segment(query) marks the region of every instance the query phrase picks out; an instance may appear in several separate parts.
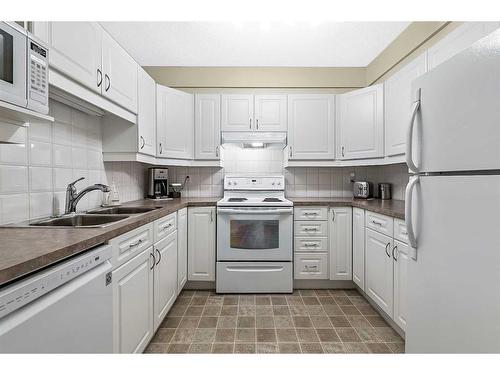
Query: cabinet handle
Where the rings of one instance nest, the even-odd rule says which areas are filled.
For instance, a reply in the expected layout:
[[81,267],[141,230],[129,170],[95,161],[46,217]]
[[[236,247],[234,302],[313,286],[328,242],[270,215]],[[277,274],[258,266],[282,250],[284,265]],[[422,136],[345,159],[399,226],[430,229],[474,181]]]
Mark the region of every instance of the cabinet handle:
[[259,121],[260,120],[256,119],[256,129],[259,129]]
[[172,223],[168,223],[170,224],[166,225],[163,227],[162,228],[160,231],[162,232],[168,229],[172,226]]
[[315,243],[306,243],[302,246],[309,248],[310,247],[316,247],[319,245]]
[[217,146],[216,149],[216,157],[219,157],[219,150],[220,146]]
[[103,79],[101,70],[98,67],[97,72],[98,79],[97,83],[97,87],[100,87],[102,83],[102,79]]
[[397,251],[397,246],[398,245],[394,246],[392,252],[392,256],[395,262],[396,261],[397,263],[398,259],[395,255],[395,254]]
[[249,129],[252,129],[252,120],[250,117],[249,122]]
[[305,271],[308,272],[312,270],[317,270],[318,268],[318,266],[316,265],[305,265],[304,268]]
[[332,222],[336,221],[335,220],[335,212],[333,208],[331,209],[332,217]]
[[143,241],[143,239],[139,239],[139,240],[133,243],[129,244],[129,249],[140,245]]
[[159,146],[159,153],[162,154],[162,144],[160,141]]
[[162,257],[161,254],[157,248],[156,250],[157,254],[158,252],[159,258],[155,265],[158,265],[160,262]]
[[343,158],[345,156],[344,151],[344,146],[341,147],[341,152]]
[[372,223],[375,225],[382,226],[382,223],[378,222],[374,220],[372,220]]
[[210,221],[213,222],[213,212],[211,209],[210,214]]
[[319,214],[315,212],[306,212],[303,214],[307,216],[311,215],[315,216]]
[[289,156],[292,157],[293,155],[292,150],[292,146],[290,146],[289,149]]
[[315,233],[318,229],[316,228],[304,228],[303,230],[306,232],[314,231]]
[[141,142],[142,140],[142,146],[141,144],[140,149],[143,149],[145,145],[145,140],[143,136],[140,136]]
[[107,80],[107,84],[105,88],[106,93],[109,89],[111,85],[110,77],[106,74],[105,75],[105,84]]
[[387,244],[385,248],[386,255],[390,258],[391,256],[388,251],[389,246],[390,248],[390,243],[387,243]]
[[152,258],[152,267],[151,265],[150,270],[152,270],[155,266],[156,261],[155,257],[153,253],[150,253],[150,257]]

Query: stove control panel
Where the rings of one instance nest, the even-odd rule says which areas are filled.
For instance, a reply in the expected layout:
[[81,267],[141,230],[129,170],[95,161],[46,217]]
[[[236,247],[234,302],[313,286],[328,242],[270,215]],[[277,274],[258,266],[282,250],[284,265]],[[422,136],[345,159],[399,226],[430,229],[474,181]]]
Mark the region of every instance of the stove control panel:
[[251,177],[235,176],[227,175],[224,179],[224,190],[261,190],[265,191],[274,190],[284,190],[284,176],[255,176]]

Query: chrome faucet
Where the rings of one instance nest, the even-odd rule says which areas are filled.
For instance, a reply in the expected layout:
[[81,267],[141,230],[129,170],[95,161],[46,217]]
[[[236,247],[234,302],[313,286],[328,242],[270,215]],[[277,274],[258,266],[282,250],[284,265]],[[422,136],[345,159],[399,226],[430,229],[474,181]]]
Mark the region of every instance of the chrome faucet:
[[66,191],[65,214],[76,213],[76,207],[81,198],[88,193],[95,190],[100,190],[103,192],[109,192],[110,190],[109,186],[102,184],[97,184],[91,185],[85,188],[78,194],[75,185],[78,182],[84,179],[86,177],[82,177],[68,184]]

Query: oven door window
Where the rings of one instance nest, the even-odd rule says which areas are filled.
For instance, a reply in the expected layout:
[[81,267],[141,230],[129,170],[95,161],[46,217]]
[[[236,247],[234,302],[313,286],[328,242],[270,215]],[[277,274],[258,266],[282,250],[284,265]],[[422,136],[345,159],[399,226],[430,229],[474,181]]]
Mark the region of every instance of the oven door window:
[[279,248],[279,220],[230,220],[230,247],[234,249],[250,249],[254,250],[269,249],[275,249]]

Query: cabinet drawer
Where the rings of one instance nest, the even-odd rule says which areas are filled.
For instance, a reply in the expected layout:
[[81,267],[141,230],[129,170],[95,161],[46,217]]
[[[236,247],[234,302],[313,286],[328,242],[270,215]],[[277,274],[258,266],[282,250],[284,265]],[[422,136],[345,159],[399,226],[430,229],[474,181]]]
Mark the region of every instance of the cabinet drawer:
[[408,235],[405,221],[398,219],[394,219],[394,237],[395,239],[405,243],[408,243]]
[[385,235],[392,237],[393,235],[393,218],[384,215],[378,214],[368,211],[366,211],[366,219],[365,226]]
[[319,221],[328,219],[328,211],[327,207],[295,207],[294,210],[294,220],[317,220]]
[[327,237],[328,228],[327,221],[296,221],[294,224],[294,235],[298,237]]
[[294,240],[294,252],[328,252],[328,241],[326,237],[318,238],[314,237],[312,238],[302,237],[296,237]]
[[177,229],[177,211],[157,220],[153,223],[154,227],[154,241],[155,243],[164,238]]
[[294,279],[328,279],[328,263],[327,254],[317,254],[315,253],[311,254],[295,254],[294,261]]
[[113,268],[117,267],[135,256],[153,244],[153,224],[151,223],[135,229],[110,240],[109,243],[112,247],[112,257],[111,261]]

